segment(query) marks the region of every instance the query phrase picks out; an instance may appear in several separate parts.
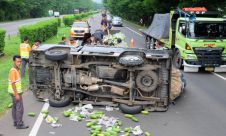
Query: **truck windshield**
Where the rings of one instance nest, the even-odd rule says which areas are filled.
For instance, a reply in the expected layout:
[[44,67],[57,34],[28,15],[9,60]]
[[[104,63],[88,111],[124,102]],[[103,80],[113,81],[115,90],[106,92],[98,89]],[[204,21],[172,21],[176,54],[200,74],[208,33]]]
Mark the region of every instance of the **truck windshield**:
[[226,39],[226,23],[224,22],[193,22],[195,23],[191,23],[189,24],[189,28],[188,37],[190,38],[207,39],[218,38],[222,39]]

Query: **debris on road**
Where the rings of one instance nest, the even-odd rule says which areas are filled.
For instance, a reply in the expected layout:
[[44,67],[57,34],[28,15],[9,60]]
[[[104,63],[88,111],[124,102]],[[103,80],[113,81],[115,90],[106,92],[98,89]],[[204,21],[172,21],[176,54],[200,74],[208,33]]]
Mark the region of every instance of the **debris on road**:
[[145,136],[150,136],[152,135],[148,132],[145,132]]
[[108,111],[113,111],[114,109],[114,108],[110,106],[106,106],[105,110]]
[[141,130],[140,126],[136,126],[136,127],[132,129],[132,133],[136,136],[144,134],[143,133],[142,128]]
[[142,113],[140,114],[148,115],[149,113],[149,111],[145,110],[140,112]]
[[[60,118],[49,116],[51,115],[47,115],[47,117],[45,119],[46,123],[50,124],[53,128],[62,127],[62,124],[58,123],[59,119]],[[46,115],[46,114],[45,113],[45,115]]]
[[46,110],[42,110],[41,113],[44,114],[49,114],[49,112],[46,108]]
[[124,114],[125,117],[130,119],[134,121],[135,122],[139,122],[139,121],[134,115],[128,114]]
[[[72,108],[69,109],[63,112],[64,117],[76,122],[83,121],[87,121],[86,126],[91,136],[119,136],[117,135],[124,136],[128,136],[132,135],[139,136],[150,136],[150,134],[151,133],[147,132],[144,133],[140,126],[140,125],[133,127],[122,128],[123,123],[119,118],[115,117],[106,116],[103,111],[100,111],[94,110],[92,105],[90,104],[88,105],[80,106]],[[130,119],[134,121],[135,122],[139,122],[139,121],[134,115],[128,114],[124,114],[125,117]],[[143,113],[142,114],[148,115],[150,113],[149,112],[145,110],[141,112]],[[106,109],[110,109],[111,112],[112,108],[113,107],[106,107]]]
[[36,114],[34,112],[30,112],[29,111],[28,116],[33,117],[35,117]]
[[49,132],[49,134],[54,135],[55,135],[55,132],[51,132],[53,131]]

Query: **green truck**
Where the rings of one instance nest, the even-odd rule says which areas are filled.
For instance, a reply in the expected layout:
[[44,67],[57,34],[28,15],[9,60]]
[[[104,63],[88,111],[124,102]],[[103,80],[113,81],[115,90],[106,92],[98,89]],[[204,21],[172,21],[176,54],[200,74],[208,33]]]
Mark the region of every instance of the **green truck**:
[[195,8],[186,8],[173,10],[169,13],[163,14],[155,14],[153,18],[152,22],[148,29],[142,32],[145,36],[147,48],[152,49],[156,49],[156,44],[162,44],[164,49],[173,49],[173,62],[176,67],[182,69],[183,67],[185,72],[198,72],[200,68],[201,68],[207,71],[222,72],[226,72],[226,19],[219,12],[207,11],[207,9],[203,7],[197,7]]

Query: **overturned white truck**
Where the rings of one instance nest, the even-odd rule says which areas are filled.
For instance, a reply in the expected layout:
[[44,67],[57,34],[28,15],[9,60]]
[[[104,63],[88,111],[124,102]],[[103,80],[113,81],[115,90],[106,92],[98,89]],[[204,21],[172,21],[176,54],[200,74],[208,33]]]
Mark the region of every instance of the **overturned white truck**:
[[123,112],[135,114],[140,112],[144,108],[148,108],[152,111],[166,111],[170,102],[171,82],[171,53],[167,50],[150,50],[131,48],[105,47],[96,45],[97,46],[90,46],[88,45],[75,47],[62,45],[49,45],[45,44],[31,51],[29,67],[30,67],[30,89],[38,99],[49,99],[50,106],[59,107],[66,106],[72,101],[85,104],[89,103],[95,105],[103,105],[118,106]]

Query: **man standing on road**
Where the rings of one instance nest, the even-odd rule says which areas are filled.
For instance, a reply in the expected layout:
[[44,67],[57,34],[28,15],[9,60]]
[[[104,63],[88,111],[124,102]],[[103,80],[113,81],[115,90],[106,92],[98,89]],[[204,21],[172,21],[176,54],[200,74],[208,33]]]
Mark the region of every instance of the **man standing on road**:
[[106,17],[104,17],[101,22],[101,27],[103,32],[107,33],[108,36],[110,34],[109,27],[109,23]]
[[22,92],[21,80],[20,71],[21,60],[21,56],[16,55],[14,56],[13,57],[13,62],[14,64],[12,68],[10,69],[9,74],[8,81],[9,79],[8,89],[8,93],[11,95],[13,104],[12,109],[12,115],[14,123],[14,126],[18,129],[26,129],[30,126],[25,126],[22,121],[24,109],[23,107]]
[[31,50],[31,48],[28,42],[29,41],[27,36],[25,36],[23,40],[23,43],[20,44],[20,55],[22,59],[22,68],[21,73],[22,71],[22,77],[24,77],[25,76],[26,66],[29,61],[29,54]]
[[33,44],[32,49],[36,49],[37,48],[41,45],[41,41],[40,40],[36,40],[34,46]]

